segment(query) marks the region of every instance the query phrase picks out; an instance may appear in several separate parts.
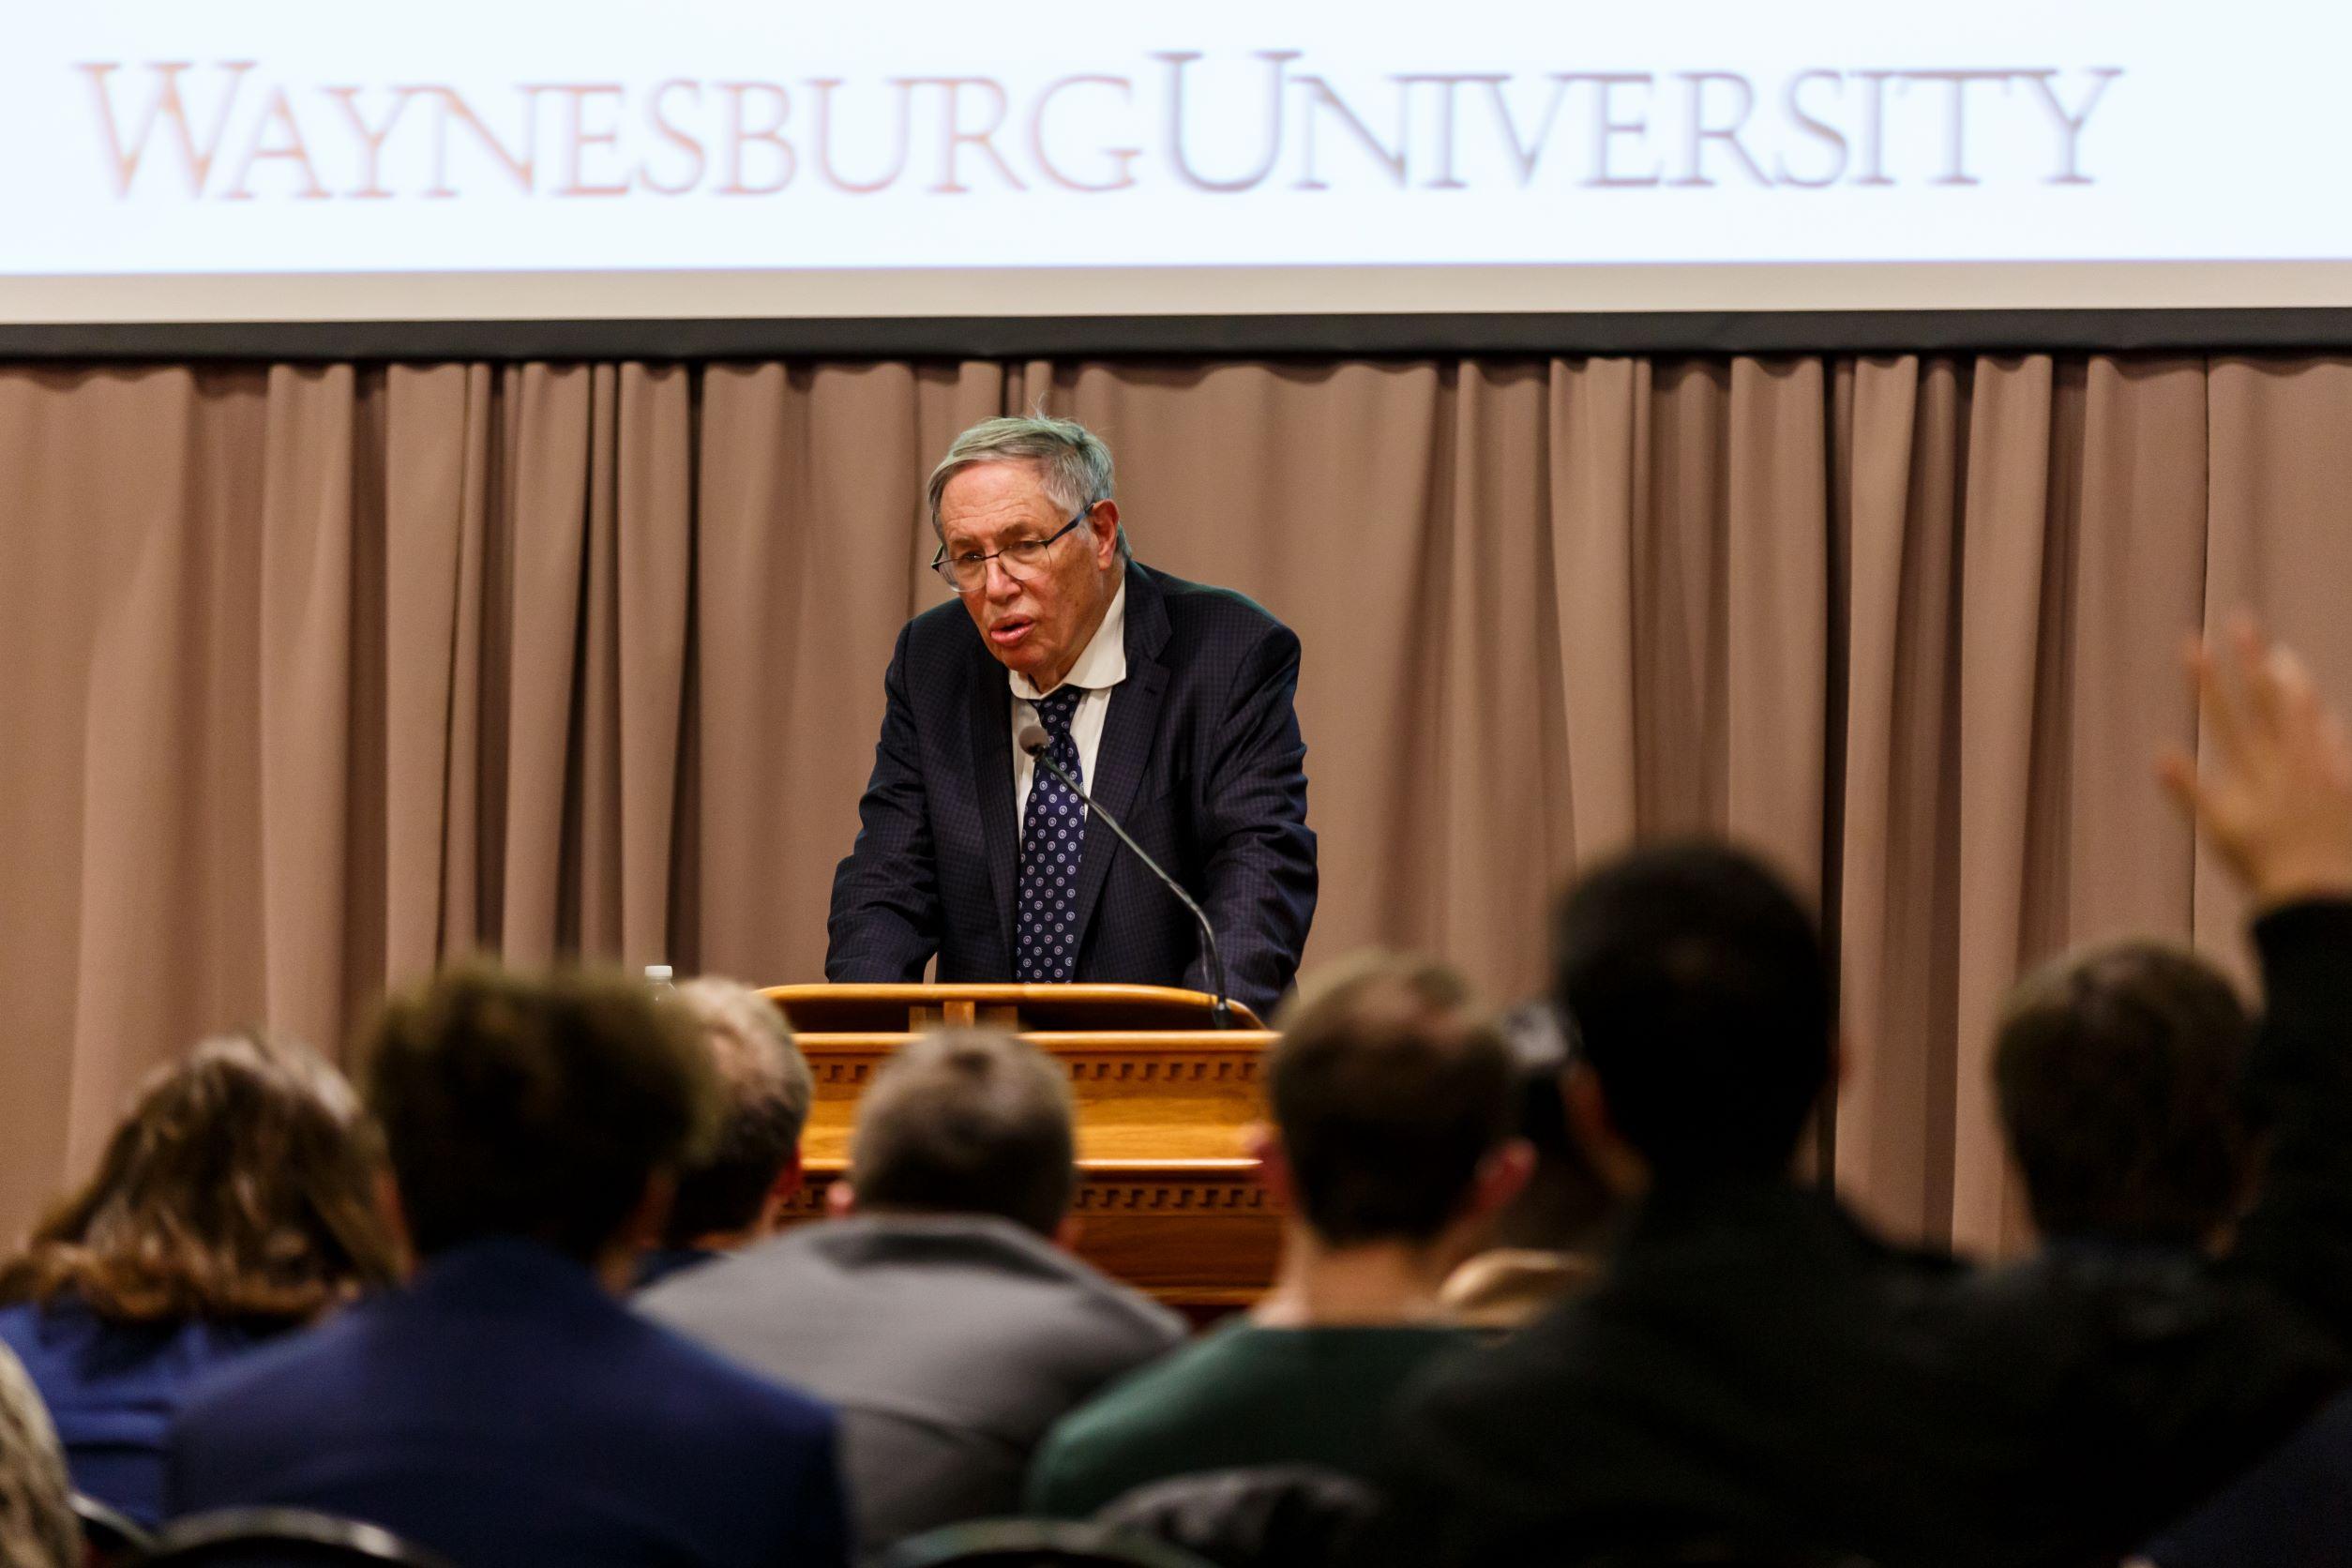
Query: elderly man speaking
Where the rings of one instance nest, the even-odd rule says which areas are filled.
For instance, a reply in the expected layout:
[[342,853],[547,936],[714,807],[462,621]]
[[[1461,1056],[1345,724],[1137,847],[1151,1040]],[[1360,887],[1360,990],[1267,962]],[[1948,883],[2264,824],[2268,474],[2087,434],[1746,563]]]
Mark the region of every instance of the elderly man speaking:
[[834,981],[917,981],[935,954],[941,981],[1117,981],[1214,988],[1193,917],[1057,776],[1015,743],[1023,731],[1041,726],[1051,756],[1200,903],[1222,946],[1231,997],[1264,1015],[1291,985],[1317,899],[1315,837],[1305,824],[1304,747],[1292,708],[1301,651],[1294,634],[1244,596],[1151,571],[1132,560],[1112,493],[1112,458],[1100,439],[1076,422],[1034,417],[989,419],[959,435],[928,477],[928,507],[941,544],[934,566],[959,598],[915,617],[901,631],[885,679],[887,705],[855,843],[834,880],[826,973]]

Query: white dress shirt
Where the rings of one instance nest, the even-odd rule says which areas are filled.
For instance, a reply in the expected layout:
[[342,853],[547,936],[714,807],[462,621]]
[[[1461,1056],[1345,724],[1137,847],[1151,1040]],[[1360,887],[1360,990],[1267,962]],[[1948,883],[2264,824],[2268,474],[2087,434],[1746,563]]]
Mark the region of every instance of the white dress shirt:
[[[1127,677],[1123,633],[1125,587],[1123,574],[1121,583],[1097,629],[1062,684],[1085,688],[1072,718],[1071,734],[1079,755],[1080,781],[1091,794],[1095,787],[1097,756],[1112,688]],[[1017,825],[1024,832],[1028,801],[1037,762],[1018,746],[1018,735],[1033,722],[1042,723],[1033,705],[1043,695],[1022,672],[1007,671],[1012,693],[1011,723]]]

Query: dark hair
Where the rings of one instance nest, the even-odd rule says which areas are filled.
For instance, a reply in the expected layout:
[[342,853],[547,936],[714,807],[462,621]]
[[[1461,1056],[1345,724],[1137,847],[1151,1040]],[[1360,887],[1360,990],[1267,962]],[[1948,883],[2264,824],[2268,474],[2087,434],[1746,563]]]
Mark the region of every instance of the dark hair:
[[1267,1067],[1268,1094],[1302,1218],[1319,1238],[1334,1246],[1434,1239],[1459,1212],[1485,1157],[1509,1138],[1515,1110],[1515,1080],[1507,1048],[1495,1028],[1470,1017],[1469,988],[1455,971],[1432,959],[1365,954],[1316,976],[1285,1011]]
[[1815,923],[1782,882],[1755,859],[1719,842],[1683,841],[1634,851],[1600,867],[1572,887],[1557,917],[1555,999],[1575,1022],[1581,1050],[1598,1078],[1612,1125],[1648,1162],[1655,1178],[1784,1175],[1831,1069],[1832,1005],[1826,961]]
[[813,1077],[779,1008],[761,993],[736,981],[706,976],[686,982],[677,988],[677,1001],[701,1024],[722,1090],[724,1115],[712,1152],[681,1173],[664,1240],[669,1246],[683,1247],[709,1235],[744,1230],[757,1220],[766,1199],[796,1153],[813,1099]]
[[196,1319],[269,1323],[298,1323],[397,1274],[397,1250],[376,1203],[381,1148],[346,1080],[313,1051],[293,1040],[249,1033],[209,1040],[151,1079],[109,1140],[94,1175],[38,1224],[25,1251],[0,1271],[0,1299],[45,1301],[72,1297],[104,1319],[139,1322]]
[[1497,1217],[1490,1244],[1500,1247],[1582,1253],[1598,1249],[1613,1213],[1613,1196],[1569,1124],[1562,1091],[1562,1076],[1578,1055],[1573,1035],[1554,1004],[1544,999],[1516,1008],[1499,1022],[1517,1074],[1518,1135],[1534,1150],[1535,1162],[1526,1185]]
[[961,1030],[928,1033],[900,1048],[881,1066],[858,1105],[849,1174],[859,1208],[867,1210],[982,1214],[1006,1218],[1042,1235],[1051,1235],[1068,1211],[1076,1184],[1074,1117],[1066,1075],[1058,1063],[1028,1042],[995,1031]]
[[1994,1079],[2006,1136],[2023,1176],[2030,1212],[2043,1235],[2180,1244],[2200,1243],[2236,1216],[2249,1185],[2248,1138],[2237,1098],[2241,1069],[2253,1039],[2253,1022],[2236,991],[2220,972],[2189,953],[2132,942],[2058,961],[2023,980],[2008,1001],[1995,1052]]
[[578,972],[531,979],[475,965],[454,971],[387,1004],[374,1030],[365,1076],[369,1101],[384,1129],[413,1245],[426,1258],[484,1237],[511,1236],[536,1239],[579,1260],[590,1261],[613,1242],[656,1170],[676,1170],[707,1147],[717,1122],[717,1092],[709,1051],[685,1008],[656,1002],[639,981]]

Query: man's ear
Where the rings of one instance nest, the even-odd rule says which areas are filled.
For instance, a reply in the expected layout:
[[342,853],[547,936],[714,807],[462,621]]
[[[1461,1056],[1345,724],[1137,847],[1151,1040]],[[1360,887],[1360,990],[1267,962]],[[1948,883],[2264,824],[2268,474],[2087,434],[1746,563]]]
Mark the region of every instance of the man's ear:
[[1242,1133],[1244,1153],[1256,1163],[1256,1179],[1285,1211],[1294,1208],[1295,1187],[1292,1174],[1277,1132],[1266,1123],[1250,1123]]
[[1055,1247],[1076,1256],[1083,1232],[1083,1223],[1075,1211],[1066,1213],[1058,1223],[1050,1239]]
[[626,1220],[619,1241],[634,1252],[655,1247],[660,1244],[677,1192],[677,1174],[670,1169],[656,1169],[648,1174],[643,1189]]
[[1524,1189],[1533,1174],[1537,1156],[1532,1144],[1526,1139],[1515,1138],[1483,1160],[1465,1212],[1483,1224],[1509,1205]]
[[848,1177],[844,1176],[837,1179],[827,1187],[824,1198],[824,1205],[828,1217],[838,1219],[850,1217],[855,1213],[855,1193]]
[[377,1171],[373,1184],[373,1200],[391,1238],[398,1257],[400,1273],[404,1277],[413,1274],[416,1266],[415,1247],[395,1176],[386,1165]]
[[1490,1245],[1497,1215],[1519,1194],[1532,1175],[1535,1164],[1534,1148],[1527,1139],[1513,1138],[1484,1157],[1458,1206],[1436,1240],[1436,1247],[1450,1267]]
[[1094,543],[1099,569],[1108,570],[1112,561],[1116,559],[1119,524],[1119,511],[1115,501],[1105,500],[1095,504],[1089,516],[1088,527]]
[[1637,1195],[1647,1189],[1650,1175],[1646,1161],[1615,1128],[1598,1076],[1589,1064],[1579,1062],[1569,1066],[1561,1076],[1561,1090],[1570,1128],[1585,1155],[1608,1187],[1620,1197]]
[[660,1245],[678,1186],[675,1170],[657,1169],[648,1172],[642,1189],[617,1229],[590,1262],[608,1292],[622,1296],[631,1289],[640,1256]]
[[756,1230],[761,1235],[771,1234],[781,1229],[792,1199],[805,1181],[805,1166],[800,1150],[796,1146],[763,1199]]

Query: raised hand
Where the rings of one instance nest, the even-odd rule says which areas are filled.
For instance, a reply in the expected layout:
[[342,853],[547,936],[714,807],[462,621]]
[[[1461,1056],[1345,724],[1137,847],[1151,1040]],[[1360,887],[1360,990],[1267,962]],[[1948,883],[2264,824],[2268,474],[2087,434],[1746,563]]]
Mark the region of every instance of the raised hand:
[[2261,908],[2320,895],[2352,897],[2352,743],[2341,716],[2324,704],[2300,659],[2284,647],[2267,643],[2251,621],[2241,618],[2231,627],[2226,656],[2193,638],[2184,657],[2203,718],[2207,756],[2204,773],[2184,753],[2173,752],[2160,765],[2164,781]]

